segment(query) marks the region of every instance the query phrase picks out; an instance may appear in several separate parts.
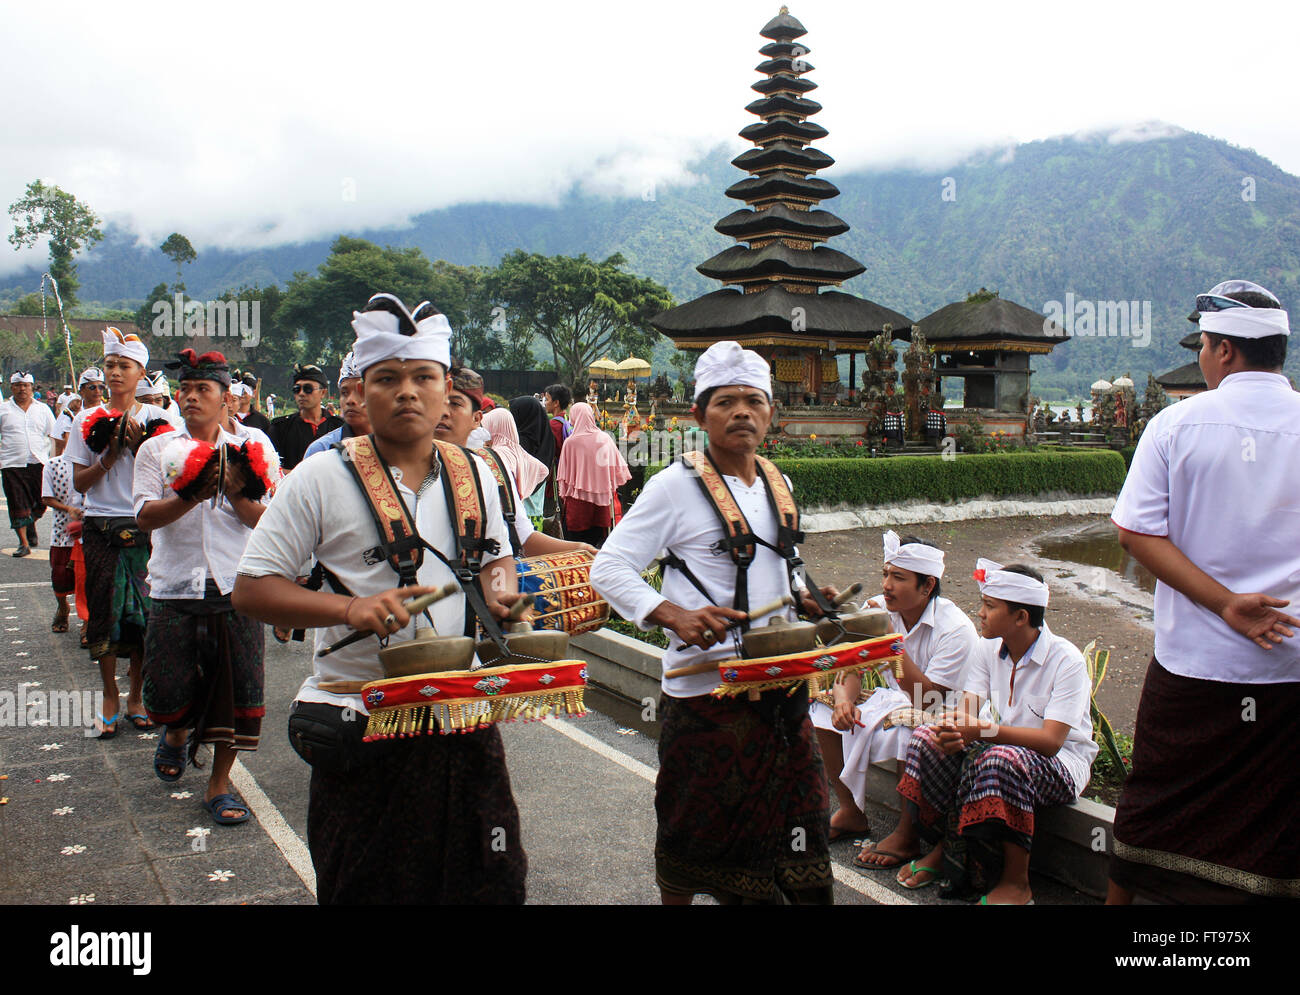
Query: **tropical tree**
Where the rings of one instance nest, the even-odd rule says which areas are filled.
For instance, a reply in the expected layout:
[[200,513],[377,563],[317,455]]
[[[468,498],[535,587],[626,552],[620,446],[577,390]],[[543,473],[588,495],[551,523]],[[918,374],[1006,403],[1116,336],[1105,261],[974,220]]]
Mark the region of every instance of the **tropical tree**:
[[179,233],[173,233],[160,245],[160,250],[170,259],[176,267],[177,278],[172,291],[183,293],[185,288],[182,278],[182,264],[191,263],[197,258],[197,254],[192,245],[186,237]]
[[16,250],[32,246],[42,237],[48,237],[50,262],[49,271],[58,283],[65,309],[71,310],[76,304],[78,284],[74,259],[78,251],[102,240],[103,234],[99,227],[100,219],[74,196],[55,185],[47,187],[38,179],[28,184],[24,196],[9,206],[9,213],[14,222],[14,231],[7,237]]
[[493,294],[506,308],[506,320],[544,339],[551,347],[557,370],[571,383],[585,382],[589,365],[606,352],[649,354],[660,334],[648,323],[652,316],[674,305],[670,292],[657,282],[623,272],[624,257],[617,253],[598,263],[588,257],[544,256],[519,250],[504,257],[490,282]]

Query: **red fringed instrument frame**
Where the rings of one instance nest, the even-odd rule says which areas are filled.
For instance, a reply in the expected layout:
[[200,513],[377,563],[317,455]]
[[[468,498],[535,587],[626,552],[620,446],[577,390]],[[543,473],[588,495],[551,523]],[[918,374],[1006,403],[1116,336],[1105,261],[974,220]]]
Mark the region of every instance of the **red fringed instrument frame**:
[[896,676],[900,676],[903,653],[903,635],[896,633],[853,642],[818,647],[786,655],[752,659],[736,659],[719,661],[718,668],[721,683],[711,694],[722,697],[783,687],[794,687],[803,682],[807,682],[813,695],[829,689],[839,675],[893,666]]
[[370,741],[435,733],[470,732],[501,722],[542,720],[550,715],[585,715],[583,696],[587,677],[586,662],[579,660],[564,660],[486,667],[471,671],[453,671],[379,680],[366,684],[360,692],[370,714],[364,739]]

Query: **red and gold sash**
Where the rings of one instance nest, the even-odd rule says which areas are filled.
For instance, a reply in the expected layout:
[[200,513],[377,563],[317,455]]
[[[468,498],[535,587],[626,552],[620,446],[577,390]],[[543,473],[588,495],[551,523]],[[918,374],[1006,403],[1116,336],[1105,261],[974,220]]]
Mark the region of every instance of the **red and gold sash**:
[[[707,497],[721,520],[729,539],[752,536],[749,524],[721,474],[704,451],[690,451],[683,454],[683,459],[695,471]],[[763,479],[779,525],[778,549],[782,549],[785,531],[798,532],[799,513],[797,505],[780,470],[766,458],[755,455],[756,464]],[[750,542],[730,549],[732,559],[739,565],[751,562],[755,553],[754,544]]]

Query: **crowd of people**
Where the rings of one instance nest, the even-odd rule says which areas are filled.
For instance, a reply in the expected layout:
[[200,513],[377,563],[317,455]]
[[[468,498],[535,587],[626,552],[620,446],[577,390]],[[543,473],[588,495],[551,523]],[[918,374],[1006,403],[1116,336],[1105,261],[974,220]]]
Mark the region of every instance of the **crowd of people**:
[[[1079,798],[1094,758],[1090,680],[1081,652],[1048,626],[1049,585],[1030,565],[973,562],[980,602],[961,606],[940,595],[948,557],[927,538],[884,533],[880,590],[862,605],[887,611],[899,666],[870,692],[851,674],[814,699],[803,682],[719,697],[717,663],[741,657],[752,606],[787,599],[777,618],[829,616],[838,590],[813,583],[799,554],[798,503],[788,480],[757,452],[775,414],[768,362],[732,341],[713,344],[695,366],[693,413],[710,442],[653,476],[624,517],[616,493],[631,473],[591,407],[562,384],[497,405],[480,374],[453,359],[445,316],[381,292],[353,314],[354,344],[338,371],[339,416],[324,412],[330,379],[317,364],[293,368],[294,411],[266,421],[257,410],[255,388],[217,352],[176,354],[174,398],[138,336],[106,329],[102,367],[87,368],[57,414],[34,399],[32,377],[16,372],[0,414],[0,471],[19,556],[29,555],[43,510],[54,512],[50,557],[56,632],[66,632],[74,602],[104,689],[97,735],[111,740],[123,725],[163,729],[151,765],[160,781],[179,781],[205,744],[213,751],[202,804],[217,825],[246,823],[251,811],[229,779],[237,752],[257,749],[264,712],[264,622],[282,639],[313,629],[313,666],[293,701],[288,738],[311,769],[307,834],[321,903],[522,902],[527,866],[500,733],[491,725],[462,734],[365,741],[363,716],[384,697],[362,689],[383,676],[369,632],[388,642],[495,631],[520,599],[517,559],[584,552],[593,590],[625,620],[674,635],[663,657],[655,864],[663,904],[688,904],[700,893],[726,904],[832,901],[831,843],[845,836],[871,836],[852,862],[864,872],[889,872],[907,890],[942,883],[943,896],[996,905],[1033,902],[1028,870],[1037,810]],[[1264,288],[1234,281],[1197,297],[1208,392],[1160,412],[1146,428],[1113,515],[1123,544],[1158,577],[1155,648],[1138,713],[1132,772],[1116,814],[1110,902],[1300,899],[1299,788],[1288,734],[1300,697],[1300,657],[1286,598],[1297,593],[1299,398],[1283,375],[1287,314]],[[886,833],[874,833],[865,811],[869,765],[895,760],[901,817]],[[451,586],[461,592],[417,613],[406,600]],[[124,703],[117,682],[123,659],[129,679]],[[662,585],[646,581],[658,561]]]

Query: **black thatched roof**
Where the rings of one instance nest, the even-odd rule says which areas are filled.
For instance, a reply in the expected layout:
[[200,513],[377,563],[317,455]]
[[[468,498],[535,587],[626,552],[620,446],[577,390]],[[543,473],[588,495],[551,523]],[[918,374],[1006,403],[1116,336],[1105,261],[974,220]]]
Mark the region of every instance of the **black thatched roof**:
[[767,23],[760,32],[760,36],[778,41],[787,41],[801,36],[807,33],[805,28],[798,20],[788,13],[788,8],[783,6],[779,14]]
[[806,238],[825,239],[849,230],[849,225],[833,214],[823,210],[795,211],[780,203],[776,203],[760,211],[741,209],[720,220],[714,227],[719,232],[742,241],[779,234]]
[[[799,75],[810,71],[816,68],[800,56],[798,69],[795,65],[795,59],[791,57],[789,52],[778,57],[769,58],[755,67],[756,71],[768,75],[780,74]],[[765,46],[765,50],[772,46]]]
[[1155,377],[1156,383],[1167,389],[1208,388],[1198,362],[1194,361]]
[[835,160],[825,153],[813,148],[804,148],[788,142],[779,141],[765,147],[753,148],[742,153],[732,160],[732,164],[741,169],[754,172],[779,166],[789,167],[800,172],[813,172],[833,165]]
[[782,198],[815,201],[833,198],[839,195],[839,189],[826,180],[814,177],[800,177],[787,173],[777,172],[758,176],[751,176],[732,185],[725,192],[725,196],[751,203]]
[[1185,348],[1199,351],[1201,347],[1200,331],[1190,332],[1180,340],[1180,346]]
[[843,252],[822,246],[811,249],[793,249],[778,240],[756,249],[738,245],[730,247],[696,267],[702,275],[728,283],[743,283],[767,277],[791,276],[822,283],[839,283],[865,271],[865,266]]
[[810,80],[790,75],[778,74],[751,84],[751,89],[765,95],[772,95],[778,93],[787,93],[798,94],[808,92],[817,88],[818,84]]
[[756,122],[745,127],[737,134],[741,137],[756,144],[766,144],[775,140],[788,140],[800,143],[807,143],[827,137],[828,131],[814,122],[796,120],[781,116],[768,121]]
[[814,115],[822,109],[822,105],[810,99],[789,97],[782,94],[761,98],[746,105],[745,110],[765,119],[778,115],[785,115],[802,118]]
[[759,50],[761,54],[769,58],[800,57],[811,50],[801,42],[788,42],[774,41],[764,45]]
[[[719,290],[663,312],[651,319],[652,326],[679,342],[689,339],[716,341],[734,338],[742,342],[763,336],[799,340],[807,344],[816,339],[834,339],[838,343],[863,345],[889,324],[895,329],[895,339],[911,327],[909,318],[880,304],[842,292],[826,291],[815,294],[790,293],[778,284],[761,292],[745,294],[733,289]],[[803,331],[792,331],[791,322],[794,315],[803,315]]]
[[930,345],[950,342],[1000,340],[1025,341],[1047,345],[1062,342],[1068,337],[1064,329],[1046,320],[1044,316],[1011,301],[995,297],[955,302],[937,310],[917,323]]

